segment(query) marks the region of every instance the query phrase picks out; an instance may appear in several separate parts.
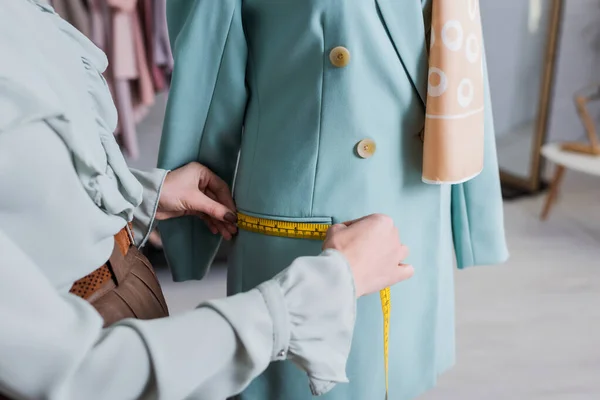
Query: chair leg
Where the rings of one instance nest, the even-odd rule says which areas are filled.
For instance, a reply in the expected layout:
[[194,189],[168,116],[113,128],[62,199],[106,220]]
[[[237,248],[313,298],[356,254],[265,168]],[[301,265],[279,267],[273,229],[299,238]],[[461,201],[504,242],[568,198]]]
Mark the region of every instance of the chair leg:
[[546,198],[546,201],[541,214],[541,220],[546,220],[552,207],[556,201],[557,196],[559,191],[559,188],[563,178],[565,170],[565,167],[561,165],[557,165],[553,179],[551,185],[550,190]]

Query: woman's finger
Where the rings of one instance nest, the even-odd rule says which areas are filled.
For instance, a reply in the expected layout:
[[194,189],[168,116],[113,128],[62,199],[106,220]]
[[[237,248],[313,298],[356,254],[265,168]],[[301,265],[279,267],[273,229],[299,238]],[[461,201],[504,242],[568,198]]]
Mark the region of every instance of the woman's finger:
[[362,221],[366,219],[371,219],[374,217],[371,215],[366,215],[368,216],[363,216],[363,217],[348,221],[343,222],[342,225],[344,225],[347,227],[348,227],[354,224]]
[[204,221],[211,232],[213,234],[217,234],[220,232],[219,231],[216,225],[212,219],[203,214],[195,214]]
[[238,230],[237,226],[233,224],[227,223],[224,224],[227,230],[233,235],[237,234]]
[[210,192],[214,195],[213,200],[214,200],[224,205],[234,212],[236,211],[236,207],[233,199],[231,191],[228,185],[220,178],[215,174],[210,171],[207,177],[206,186],[206,193]]
[[227,227],[226,224],[220,221],[213,221],[217,227],[218,230],[221,235],[226,240],[230,240],[233,236],[232,234]]
[[337,232],[346,228],[348,227],[344,224],[334,224],[328,229],[327,234],[328,236],[332,235]]
[[237,231],[236,227],[230,224],[225,222],[219,221],[204,214],[200,213],[194,213],[205,222],[213,234],[219,234],[225,238],[226,240],[230,240]]
[[400,247],[399,245],[398,255],[397,255],[399,262],[401,262],[407,258],[408,258],[409,254],[409,247],[405,245],[401,245]]
[[[224,221],[224,225],[229,232],[234,236],[237,232],[237,226],[235,223],[227,222],[229,221]],[[209,190],[208,190],[204,193],[210,198],[218,202],[216,195]]]
[[237,223],[237,216],[232,210],[221,203],[212,199],[206,194],[199,191],[186,200],[187,205],[187,209],[193,213],[202,213],[219,221],[224,221],[233,224]]

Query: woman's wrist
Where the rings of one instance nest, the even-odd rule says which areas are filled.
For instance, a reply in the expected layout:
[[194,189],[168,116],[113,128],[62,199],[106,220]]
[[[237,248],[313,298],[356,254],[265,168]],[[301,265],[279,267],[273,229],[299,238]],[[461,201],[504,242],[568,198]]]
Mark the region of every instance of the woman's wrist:
[[164,211],[165,206],[163,198],[168,197],[168,193],[169,189],[165,187],[165,182],[171,171],[167,170],[164,178],[158,193],[157,203],[155,217],[156,221],[161,221],[171,218]]

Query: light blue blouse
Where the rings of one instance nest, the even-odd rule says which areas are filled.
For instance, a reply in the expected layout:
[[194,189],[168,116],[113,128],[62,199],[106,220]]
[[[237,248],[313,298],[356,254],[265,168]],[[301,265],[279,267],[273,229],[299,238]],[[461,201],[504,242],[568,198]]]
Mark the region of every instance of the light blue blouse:
[[104,54],[44,4],[33,0],[13,0],[0,2],[0,222],[0,392],[14,398],[85,399],[221,399],[240,391],[272,361],[290,358],[308,373],[313,393],[326,392],[336,383],[346,381],[345,367],[354,327],[355,305],[352,275],[342,255],[331,250],[318,257],[301,258],[276,278],[247,293],[207,303],[187,313],[155,321],[126,320],[102,330],[102,320],[91,304],[67,292],[73,282],[105,263],[113,249],[113,235],[133,218],[139,245],[144,242],[153,223],[159,193],[166,171],[157,169],[149,172],[129,170],[112,135],[118,118],[102,74],[108,63]]

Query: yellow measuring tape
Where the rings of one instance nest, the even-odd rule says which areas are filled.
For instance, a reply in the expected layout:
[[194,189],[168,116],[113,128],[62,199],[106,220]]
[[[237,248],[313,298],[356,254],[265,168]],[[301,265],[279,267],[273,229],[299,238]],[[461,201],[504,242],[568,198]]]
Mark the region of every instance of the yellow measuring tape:
[[[297,238],[319,240],[324,240],[330,225],[321,223],[300,223],[254,217],[242,213],[238,213],[238,228],[257,233],[273,236],[291,238]],[[389,331],[389,327],[391,308],[391,299],[390,288],[389,287],[380,291],[381,302],[384,322],[383,327],[384,349],[384,358],[386,397],[387,400],[388,384]]]

